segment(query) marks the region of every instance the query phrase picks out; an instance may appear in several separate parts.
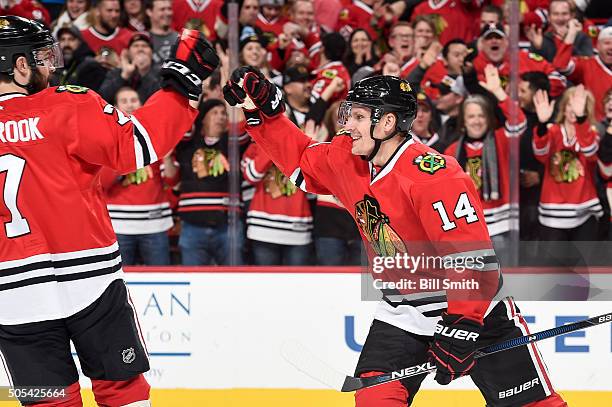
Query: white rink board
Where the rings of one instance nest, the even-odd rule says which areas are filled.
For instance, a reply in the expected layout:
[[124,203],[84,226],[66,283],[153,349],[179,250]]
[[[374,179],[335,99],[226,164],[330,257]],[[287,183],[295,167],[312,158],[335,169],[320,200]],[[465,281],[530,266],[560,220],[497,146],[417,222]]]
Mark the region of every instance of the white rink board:
[[[358,358],[357,346],[363,345],[376,303],[360,301],[360,274],[226,273],[128,273],[126,277],[151,357],[151,371],[146,375],[152,386],[159,388],[325,388],[321,384],[299,372],[281,357],[280,348],[288,340],[297,340],[317,356],[341,372],[352,373]],[[584,337],[545,340],[539,344],[554,383],[559,390],[612,390],[612,382],[609,378],[609,368],[612,364],[612,330],[611,323],[583,330]],[[532,332],[554,327],[558,318],[592,316],[612,311],[612,302],[577,303],[571,302],[539,303],[519,303],[524,315],[536,318],[530,325]],[[469,389],[475,388],[469,379],[459,379],[446,388]],[[440,388],[429,377],[422,387],[427,389]],[[6,384],[6,377],[1,377],[0,384]]]

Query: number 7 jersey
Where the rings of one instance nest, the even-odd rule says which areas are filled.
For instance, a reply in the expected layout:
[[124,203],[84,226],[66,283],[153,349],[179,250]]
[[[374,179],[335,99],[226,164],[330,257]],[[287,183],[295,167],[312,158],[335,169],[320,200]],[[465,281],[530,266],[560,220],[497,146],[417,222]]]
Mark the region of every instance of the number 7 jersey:
[[102,167],[109,167],[121,173],[132,172],[162,158],[178,141],[191,126],[197,111],[189,106],[187,99],[173,92],[162,90],[151,97],[145,106],[128,116],[102,100],[97,94],[84,88],[68,86],[48,89],[30,96],[16,93],[0,95],[0,324],[9,325],[63,318],[74,314],[94,302],[111,282],[122,277],[121,258],[101,190],[98,173]]
[[498,286],[500,278],[499,267],[488,233],[479,199],[473,183],[454,158],[442,155],[414,139],[406,139],[382,168],[375,169],[370,162],[351,154],[352,139],[345,135],[336,135],[331,143],[315,143],[284,117],[265,119],[263,125],[247,127],[247,131],[283,173],[290,177],[298,187],[307,192],[334,195],[352,215],[358,226],[372,267],[376,258],[401,256],[405,253],[415,258],[424,253],[453,258],[464,256],[480,257],[482,262],[477,271],[466,270],[465,275],[486,275],[489,283],[488,292],[476,295],[477,300],[472,300],[452,290],[424,289],[417,293],[404,294],[401,290],[383,290],[383,300],[375,318],[408,331],[424,335],[432,335],[436,323],[443,311],[463,315],[474,320],[481,321]]

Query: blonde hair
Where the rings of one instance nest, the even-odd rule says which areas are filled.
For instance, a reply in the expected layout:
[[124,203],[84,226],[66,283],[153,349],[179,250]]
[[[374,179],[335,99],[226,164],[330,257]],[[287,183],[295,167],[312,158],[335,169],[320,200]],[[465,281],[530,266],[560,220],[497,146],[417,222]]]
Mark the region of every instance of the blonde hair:
[[[569,103],[570,98],[575,94],[576,88],[575,86],[567,89],[563,94],[558,104],[558,109],[555,121],[558,124],[562,124],[565,120],[565,112],[566,108]],[[589,123],[594,124],[596,123],[595,116],[595,99],[593,95],[589,90],[585,89],[587,97],[585,111]]]

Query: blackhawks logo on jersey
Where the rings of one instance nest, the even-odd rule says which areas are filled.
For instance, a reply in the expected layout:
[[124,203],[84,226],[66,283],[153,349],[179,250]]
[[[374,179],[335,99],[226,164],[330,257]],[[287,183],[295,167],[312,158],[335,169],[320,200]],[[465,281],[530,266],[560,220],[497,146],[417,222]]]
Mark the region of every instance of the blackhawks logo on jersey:
[[355,208],[355,215],[359,226],[366,238],[377,255],[382,256],[393,256],[397,253],[405,253],[407,250],[399,235],[392,229],[388,216],[381,211],[378,201],[374,198],[366,194],[363,200],[356,203]]
[[433,175],[435,173],[439,170],[446,168],[446,162],[445,158],[435,153],[430,152],[416,157],[413,162],[417,166],[420,171]]
[[192,157],[192,171],[196,174],[198,178],[202,178],[210,176],[217,177],[222,175],[229,170],[229,163],[225,156],[218,149],[204,148],[198,148],[194,153]]
[[297,187],[292,183],[290,179],[283,174],[274,164],[267,172],[264,178],[264,190],[274,199],[278,198],[282,196],[289,197],[297,192]]
[[557,183],[570,183],[576,181],[582,176],[584,176],[584,168],[582,164],[579,160],[575,152],[567,150],[563,150],[556,153],[551,157],[550,164],[550,174]]
[[69,92],[69,93],[78,94],[83,94],[87,93],[89,89],[85,87],[74,85],[61,85],[56,88],[56,93]]
[[470,177],[473,181],[478,191],[482,188],[482,160],[480,156],[476,157],[468,158],[466,162],[466,166],[465,171]]

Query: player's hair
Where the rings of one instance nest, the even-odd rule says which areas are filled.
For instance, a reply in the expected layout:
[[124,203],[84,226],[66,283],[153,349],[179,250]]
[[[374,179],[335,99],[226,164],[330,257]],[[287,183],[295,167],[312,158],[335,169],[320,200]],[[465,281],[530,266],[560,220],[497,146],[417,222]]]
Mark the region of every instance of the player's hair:
[[[558,109],[557,114],[555,118],[555,122],[559,124],[563,123],[565,119],[565,110],[571,98],[574,94],[576,90],[576,86],[566,89],[562,95],[558,103]],[[589,90],[585,89],[587,96],[585,112],[589,123],[594,124],[596,123],[595,114],[595,99],[593,95]]]
[[487,13],[496,14],[498,18],[498,22],[503,22],[504,16],[504,14],[503,9],[498,6],[490,4],[485,6],[481,9],[481,13]]
[[460,107],[457,124],[457,128],[460,131],[465,132],[465,110],[468,104],[475,104],[481,107],[485,116],[487,123],[487,131],[494,130],[497,128],[497,122],[492,103],[489,102],[485,97],[481,95],[475,94],[467,97],[463,102]]
[[462,39],[458,38],[456,38],[447,42],[444,46],[442,50],[442,55],[444,59],[446,59],[448,55],[450,48],[451,45],[458,44],[466,45],[467,46],[466,42]]

